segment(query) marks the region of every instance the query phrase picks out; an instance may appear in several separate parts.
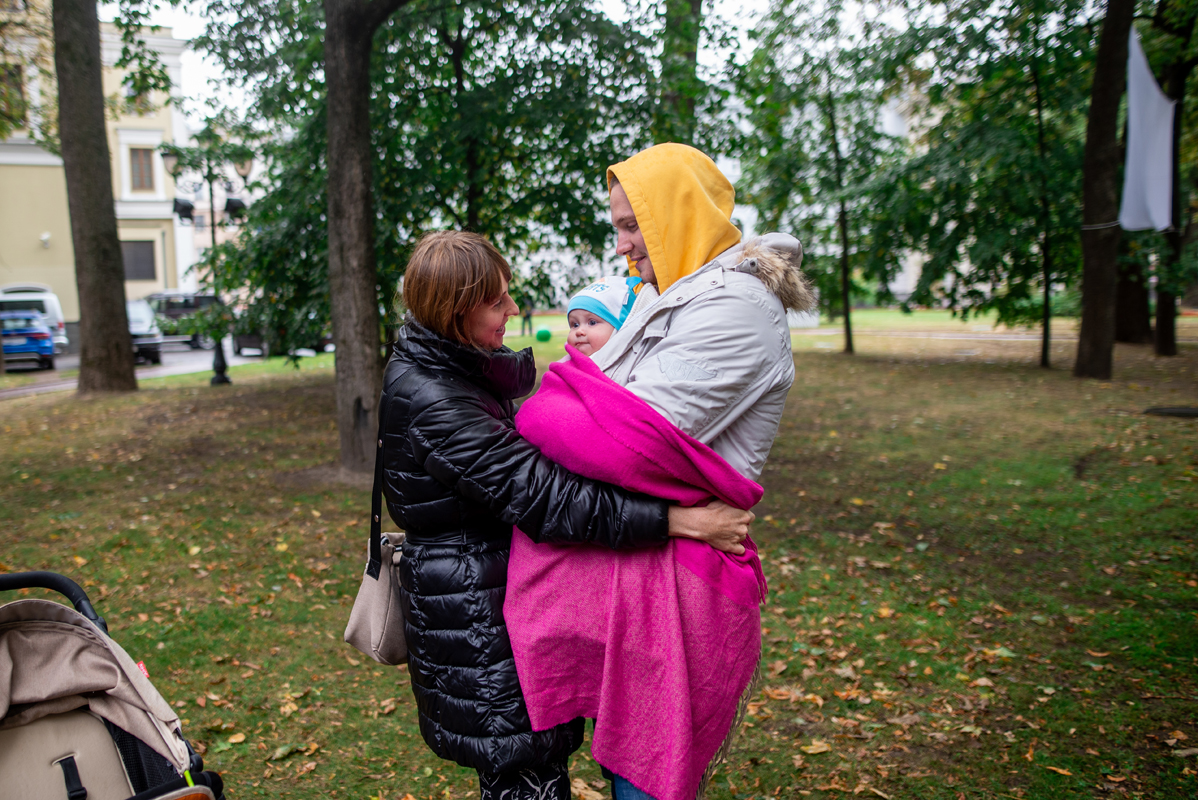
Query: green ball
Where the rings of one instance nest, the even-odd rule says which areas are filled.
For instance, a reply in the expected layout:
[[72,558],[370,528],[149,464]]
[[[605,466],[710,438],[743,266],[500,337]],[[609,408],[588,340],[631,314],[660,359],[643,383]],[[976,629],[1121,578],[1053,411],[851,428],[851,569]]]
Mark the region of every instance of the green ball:
[[549,329],[545,328],[542,328],[536,331],[536,340],[540,342],[548,342],[551,338],[551,333]]

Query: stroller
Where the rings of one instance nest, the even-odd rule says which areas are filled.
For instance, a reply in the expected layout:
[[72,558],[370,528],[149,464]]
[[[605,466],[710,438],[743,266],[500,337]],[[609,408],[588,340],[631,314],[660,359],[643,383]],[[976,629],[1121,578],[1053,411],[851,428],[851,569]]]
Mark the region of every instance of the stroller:
[[0,606],[0,800],[223,800],[222,782],[218,774],[204,771],[202,760],[183,737],[178,717],[126,651],[108,636],[105,621],[98,616],[82,588],[64,576],[47,571],[0,575],[0,591],[45,587],[67,596],[75,609],[44,599],[23,599]]

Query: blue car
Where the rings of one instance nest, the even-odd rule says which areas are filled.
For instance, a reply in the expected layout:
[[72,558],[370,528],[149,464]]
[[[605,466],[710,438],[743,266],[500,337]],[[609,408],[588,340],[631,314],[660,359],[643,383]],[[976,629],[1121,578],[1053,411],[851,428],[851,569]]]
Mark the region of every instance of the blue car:
[[3,357],[6,364],[25,362],[37,362],[42,369],[55,369],[53,332],[44,316],[40,312],[29,310],[0,312],[0,329],[2,329]]

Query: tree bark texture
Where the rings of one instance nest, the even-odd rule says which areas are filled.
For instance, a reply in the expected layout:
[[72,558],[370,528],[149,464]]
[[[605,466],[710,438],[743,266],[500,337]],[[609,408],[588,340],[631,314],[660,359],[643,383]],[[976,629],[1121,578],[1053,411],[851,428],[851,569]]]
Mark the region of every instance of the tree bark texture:
[[676,142],[693,145],[695,130],[695,102],[699,87],[697,72],[697,55],[702,25],[702,0],[666,0],[661,73],[662,86],[653,127],[654,142]]
[[1128,263],[1120,266],[1115,303],[1115,341],[1120,343],[1149,344],[1154,342],[1147,279],[1141,263]]
[[369,72],[373,36],[378,27],[407,0],[324,0],[326,27],[324,45],[327,100],[328,238],[331,312],[336,353],[336,410],[342,468],[363,473],[373,468],[383,367],[374,240],[374,216],[371,179],[372,153],[369,122],[370,77]]
[[[1083,167],[1083,226],[1102,226],[1118,221],[1118,185],[1121,150],[1118,139],[1118,118],[1120,101],[1125,90],[1129,35],[1135,9],[1135,0],[1108,0],[1107,12],[1100,35],[1088,118]],[[1105,227],[1083,227],[1081,238],[1083,254],[1082,309],[1078,348],[1073,373],[1075,377],[1108,380],[1112,377],[1115,324],[1115,302],[1118,273],[1117,254],[1122,231],[1116,224]]]
[[79,334],[81,349],[78,389],[80,393],[137,390],[132,344],[127,320],[123,258],[116,224],[110,156],[105,128],[99,25],[95,0],[54,0],[52,11],[57,79],[60,140],[66,181],[80,310]]

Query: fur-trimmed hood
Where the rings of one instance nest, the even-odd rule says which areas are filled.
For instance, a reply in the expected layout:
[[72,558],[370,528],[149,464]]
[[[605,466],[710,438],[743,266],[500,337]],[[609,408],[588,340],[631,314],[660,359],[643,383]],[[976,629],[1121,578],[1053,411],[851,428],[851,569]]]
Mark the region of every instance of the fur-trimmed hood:
[[809,282],[801,269],[803,251],[800,242],[792,236],[779,233],[771,233],[734,246],[723,253],[704,269],[715,267],[751,274],[760,279],[769,291],[777,296],[785,308],[801,312],[812,311],[816,305],[816,299]]

